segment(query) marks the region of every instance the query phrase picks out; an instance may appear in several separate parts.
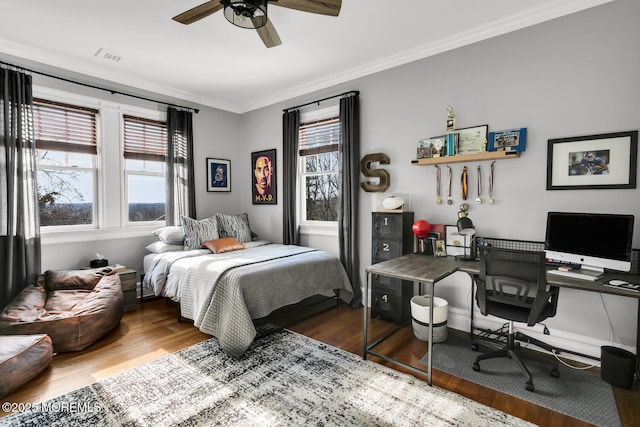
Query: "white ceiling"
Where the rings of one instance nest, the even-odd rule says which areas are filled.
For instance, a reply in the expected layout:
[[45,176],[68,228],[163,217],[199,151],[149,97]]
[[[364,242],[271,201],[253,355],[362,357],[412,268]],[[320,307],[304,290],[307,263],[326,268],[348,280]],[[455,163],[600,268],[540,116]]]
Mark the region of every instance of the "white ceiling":
[[[267,50],[255,31],[235,27],[219,12],[188,26],[172,21],[172,17],[202,3],[206,0],[0,0],[0,53],[65,69],[95,77],[233,112],[242,113],[402,64],[612,1],[606,0],[344,0],[339,17],[322,16],[273,6],[268,8],[269,17],[282,39],[282,45]],[[105,51],[119,57],[119,61],[104,58]]]

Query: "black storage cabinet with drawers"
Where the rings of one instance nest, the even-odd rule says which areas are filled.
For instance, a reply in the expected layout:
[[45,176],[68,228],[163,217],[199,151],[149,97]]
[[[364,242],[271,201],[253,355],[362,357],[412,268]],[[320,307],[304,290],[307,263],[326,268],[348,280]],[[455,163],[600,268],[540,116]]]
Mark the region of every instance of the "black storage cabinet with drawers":
[[[412,253],[414,249],[414,237],[411,229],[414,221],[414,212],[372,212],[372,263],[374,264],[407,254]],[[410,319],[410,301],[413,291],[413,282],[382,276],[372,275],[371,282],[371,318],[380,318],[400,324]]]

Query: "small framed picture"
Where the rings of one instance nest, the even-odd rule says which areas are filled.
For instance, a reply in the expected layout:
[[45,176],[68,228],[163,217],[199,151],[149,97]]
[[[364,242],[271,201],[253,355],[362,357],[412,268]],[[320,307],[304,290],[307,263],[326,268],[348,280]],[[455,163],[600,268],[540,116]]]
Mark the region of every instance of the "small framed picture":
[[445,240],[439,239],[435,239],[431,241],[435,242],[434,243],[434,248],[433,252],[435,257],[442,257],[447,256],[446,245]]
[[465,255],[465,247],[467,242],[465,242],[465,236],[459,235],[457,226],[450,225],[445,226],[446,238],[445,236],[446,244],[446,249],[447,255]]
[[527,128],[519,128],[517,129],[512,129],[494,132],[490,132],[488,140],[487,151],[507,151],[511,150],[516,151],[525,151],[526,145],[526,140]]
[[207,165],[207,192],[231,192],[230,160],[222,159],[208,158],[206,159]]
[[439,157],[446,143],[446,136],[441,136],[425,139],[418,141],[417,155],[417,159],[426,158]]

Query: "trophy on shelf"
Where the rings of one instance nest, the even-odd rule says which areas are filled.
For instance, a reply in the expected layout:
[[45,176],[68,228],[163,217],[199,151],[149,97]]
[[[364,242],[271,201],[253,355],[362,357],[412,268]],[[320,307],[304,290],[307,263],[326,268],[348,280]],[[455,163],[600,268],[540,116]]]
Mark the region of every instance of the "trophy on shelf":
[[455,113],[452,106],[448,106],[447,109],[448,116],[446,122],[446,132],[453,132],[455,129]]

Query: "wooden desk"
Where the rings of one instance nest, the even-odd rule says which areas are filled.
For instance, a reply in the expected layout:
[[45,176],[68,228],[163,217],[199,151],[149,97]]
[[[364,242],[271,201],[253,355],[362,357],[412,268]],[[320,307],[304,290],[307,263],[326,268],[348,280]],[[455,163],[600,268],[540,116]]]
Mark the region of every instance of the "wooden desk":
[[[457,271],[465,272],[472,276],[479,273],[480,262],[476,261],[458,261],[453,257],[436,257],[410,254],[372,265],[365,268],[366,275],[364,305],[363,356],[364,360],[370,354],[418,373],[426,373],[428,385],[432,384],[433,315],[433,298],[430,298],[429,321],[428,363],[426,371],[401,362],[372,350],[379,344],[404,326],[400,326],[370,345],[368,342],[368,325],[369,321],[368,298],[372,274],[412,281],[418,284],[420,293],[422,293],[424,285],[427,285],[427,294],[433,296],[435,283]],[[547,274],[547,282],[555,286],[616,295],[630,297],[638,299],[636,354],[640,354],[640,293],[629,290],[620,289],[603,286],[612,279],[620,279],[633,283],[640,283],[640,276],[635,276],[623,274],[605,273],[602,278],[594,282]]]

